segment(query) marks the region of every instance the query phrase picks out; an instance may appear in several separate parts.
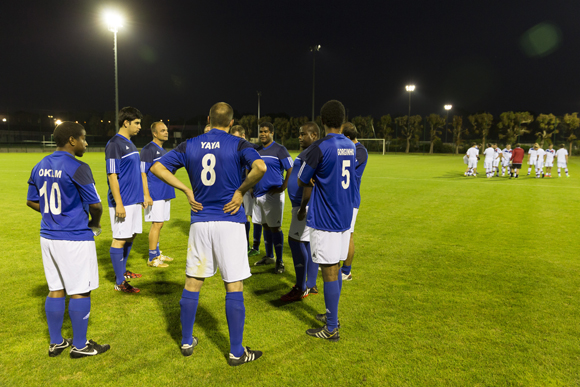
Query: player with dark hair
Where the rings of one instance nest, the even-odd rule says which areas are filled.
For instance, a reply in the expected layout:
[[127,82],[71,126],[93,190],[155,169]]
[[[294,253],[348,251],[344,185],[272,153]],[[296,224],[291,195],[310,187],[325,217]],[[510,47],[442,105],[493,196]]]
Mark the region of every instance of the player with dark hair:
[[345,115],[344,106],[339,101],[331,100],[323,105],[321,112],[321,120],[327,136],[315,142],[302,153],[303,160],[298,176],[298,184],[304,187],[313,187],[308,209],[307,225],[311,230],[310,239],[313,261],[321,266],[324,285],[324,295],[326,314],[316,315],[317,319],[326,323],[323,327],[306,330],[308,335],[333,341],[339,341],[338,308],[342,283],[342,276],[339,269],[339,262],[347,259],[356,187],[356,171],[355,144],[340,133]]
[[143,185],[140,166],[140,158],[138,150],[130,139],[140,132],[142,115],[140,111],[132,107],[124,107],[119,112],[119,131],[107,144],[105,148],[106,168],[109,188],[108,193],[108,203],[113,239],[110,251],[110,255],[116,278],[115,290],[127,293],[137,293],[141,290],[132,286],[126,280],[132,278],[140,278],[141,275],[127,270],[127,261],[135,236],[142,231],[141,204],[145,208]]
[[[253,192],[255,199],[252,221],[254,225],[254,239],[253,250],[259,251],[260,235],[260,228],[256,225],[261,225],[264,230],[264,240],[267,255],[258,261],[254,265],[264,265],[274,263],[273,249],[276,256],[275,273],[282,274],[285,269],[283,261],[283,233],[281,229],[285,197],[284,192],[287,187],[289,178],[292,171],[292,159],[286,148],[273,140],[274,128],[270,122],[265,122],[260,125],[259,138],[262,145],[258,152],[267,165],[267,171],[263,179],[255,185]],[[285,179],[282,173],[286,170]]]
[[362,177],[368,161],[368,153],[365,147],[357,140],[358,132],[354,124],[347,122],[342,126],[342,133],[354,143],[356,151],[355,182],[355,196],[352,221],[350,229],[350,235],[349,248],[347,258],[344,262],[341,271],[342,279],[348,281],[352,280],[351,268],[355,252],[353,235],[356,221],[361,201],[360,188]]
[[146,222],[151,222],[151,226],[148,239],[149,245],[149,257],[147,265],[150,267],[168,267],[167,263],[174,259],[161,254],[159,247],[160,232],[165,222],[170,220],[170,209],[171,199],[175,199],[175,192],[173,188],[161,181],[151,173],[150,169],[152,165],[168,152],[163,147],[164,142],[168,140],[169,135],[167,126],[163,122],[159,121],[151,124],[151,129],[153,140],[142,149],[140,154],[141,166],[141,171],[144,193],[144,217]]
[[[97,355],[106,352],[111,346],[98,344],[92,340],[87,341],[86,337],[91,306],[90,292],[99,286],[98,264],[94,236],[100,234],[100,223],[102,208],[90,167],[74,157],[82,157],[87,148],[86,133],[82,125],[71,122],[63,122],[54,130],[54,137],[57,147],[54,153],[45,157],[33,168],[28,184],[27,205],[42,215],[40,238],[43,264],[49,290],[45,303],[45,310],[50,338],[49,357],[59,356],[71,344],[70,358],[78,358]],[[71,296],[68,308],[73,330],[73,339],[64,339],[61,334],[65,310],[65,298],[67,294]]]
[[[251,218],[253,210],[254,203],[254,199],[252,196],[252,189],[249,189],[244,195],[243,200],[243,204],[246,217],[245,227],[246,233],[247,247],[248,253],[251,249],[250,240],[249,236],[251,225]],[[246,139],[245,130],[244,126],[238,125],[234,125],[230,130],[230,134],[241,138]],[[244,168],[242,175],[245,180],[246,169]]]
[[[199,340],[192,336],[200,292],[204,279],[213,276],[219,268],[226,289],[225,306],[230,338],[230,352],[228,362],[230,366],[236,366],[258,359],[263,353],[242,347],[245,313],[243,290],[243,280],[251,276],[248,259],[245,248],[244,229],[245,216],[241,208],[244,193],[261,179],[267,166],[250,143],[227,133],[233,123],[233,110],[229,104],[221,102],[212,107],[208,118],[212,128],[208,133],[187,140],[161,158],[150,170],[162,180],[185,193],[191,207],[191,223],[188,244],[185,287],[180,301],[182,332],[181,352],[185,356],[191,355]],[[170,172],[185,166],[192,188],[191,190]],[[243,183],[241,172],[244,165],[251,169]]]
[[525,152],[519,143],[516,143],[514,150],[513,148],[511,159],[512,157],[512,163],[511,167],[510,180],[513,176],[515,178],[519,178],[519,176],[518,171],[521,169],[523,160],[525,153]]
[[[305,188],[298,185],[298,173],[302,162],[301,153],[294,161],[291,175],[288,184],[288,194],[292,204],[292,218],[288,236],[288,243],[291,250],[296,276],[296,283],[288,293],[281,296],[281,301],[296,301],[306,297],[310,294],[318,294],[318,289],[316,285],[316,280],[319,266],[312,261],[310,246],[310,229],[306,225],[305,216],[308,208],[306,206],[311,195],[312,187]],[[308,122],[300,127],[299,134],[299,139],[300,145],[304,152],[312,143],[320,138],[320,129],[315,122]],[[301,214],[302,219],[298,221],[298,214]],[[307,197],[302,201],[303,196]]]

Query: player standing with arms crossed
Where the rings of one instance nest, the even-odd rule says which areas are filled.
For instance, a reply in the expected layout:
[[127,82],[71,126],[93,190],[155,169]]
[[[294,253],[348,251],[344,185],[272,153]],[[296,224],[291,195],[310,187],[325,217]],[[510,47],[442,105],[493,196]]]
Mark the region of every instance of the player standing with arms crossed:
[[[168,153],[151,168],[152,172],[162,180],[185,193],[192,209],[188,248],[185,285],[180,302],[182,331],[181,353],[185,356],[190,356],[199,341],[192,335],[201,288],[205,279],[214,275],[219,267],[226,290],[225,306],[230,338],[229,366],[236,366],[255,360],[263,354],[259,351],[253,351],[242,346],[245,315],[243,292],[243,280],[251,276],[244,233],[245,213],[240,210],[245,192],[259,181],[267,170],[265,164],[251,143],[227,133],[233,124],[233,109],[229,104],[221,102],[212,106],[208,118],[212,128],[209,132],[183,142],[176,148]],[[176,178],[171,172],[185,166],[190,180],[192,190]],[[243,184],[241,172],[246,165],[250,170]]]
[[173,258],[162,255],[159,248],[160,232],[165,222],[170,220],[170,209],[171,199],[175,199],[175,193],[174,188],[166,184],[160,180],[150,172],[151,166],[168,152],[163,147],[164,142],[168,140],[169,135],[167,126],[162,122],[154,122],[151,126],[153,140],[142,149],[140,154],[141,166],[141,171],[144,193],[144,217],[146,222],[152,222],[148,237],[149,247],[149,256],[147,265],[150,267],[167,267],[167,262],[173,261]]
[[561,168],[564,168],[566,175],[566,177],[570,177],[568,171],[567,165],[568,161],[568,152],[565,148],[565,144],[561,144],[560,147],[556,153],[557,161],[558,178],[559,177],[561,177]]
[[327,313],[316,317],[326,323],[323,327],[306,330],[308,335],[333,341],[339,341],[338,308],[342,284],[342,277],[339,267],[339,262],[347,259],[356,187],[356,166],[355,147],[353,142],[340,133],[345,116],[345,110],[342,103],[333,99],[324,104],[321,110],[321,120],[327,136],[315,142],[303,154],[303,160],[298,176],[298,184],[304,187],[314,187],[310,198],[307,225],[311,230],[310,238],[313,261],[321,266],[324,285],[324,298]]
[[[97,192],[90,167],[74,157],[82,157],[88,145],[85,138],[86,133],[82,125],[71,122],[63,122],[54,130],[54,139],[57,147],[54,153],[44,158],[33,168],[28,184],[27,205],[42,214],[40,240],[44,270],[50,292],[44,303],[50,338],[49,357],[55,357],[72,344],[70,358],[78,358],[97,355],[106,352],[111,346],[98,344],[92,340],[87,341],[86,335],[91,307],[90,292],[99,287],[98,265],[93,229],[100,230],[100,221],[102,213],[101,201]],[[73,339],[64,339],[61,334],[64,316],[66,294],[71,296],[68,307],[73,330]]]
[[141,275],[127,270],[127,261],[135,236],[142,231],[142,223],[141,206],[145,207],[143,185],[141,174],[139,153],[130,138],[138,134],[140,130],[142,115],[140,111],[133,107],[124,107],[119,112],[119,131],[107,144],[105,148],[106,166],[109,187],[108,194],[109,210],[113,239],[110,251],[110,255],[116,278],[115,290],[127,293],[138,293],[141,289],[131,286],[126,279],[133,278],[140,278]]

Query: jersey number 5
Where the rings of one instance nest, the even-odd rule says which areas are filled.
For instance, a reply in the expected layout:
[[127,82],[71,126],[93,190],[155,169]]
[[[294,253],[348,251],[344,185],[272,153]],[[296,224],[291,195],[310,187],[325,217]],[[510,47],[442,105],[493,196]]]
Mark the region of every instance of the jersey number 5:
[[350,184],[350,172],[347,168],[351,167],[350,166],[350,160],[343,160],[342,169],[342,176],[345,176],[345,181],[341,181],[341,182],[343,189],[348,189],[348,188]]
[[50,195],[50,199],[48,198],[47,185],[47,181],[45,181],[42,187],[39,191],[41,197],[45,196],[44,197],[44,203],[45,201],[44,209],[44,213],[49,213],[49,208],[50,206],[50,211],[53,215],[57,215],[61,214],[62,207],[61,204],[61,194],[59,186],[57,182],[54,182],[52,185]]
[[[202,164],[203,168],[201,172],[201,177],[202,183],[206,186],[210,186],[214,185],[216,179],[216,175],[215,170],[216,159],[214,154],[209,153],[204,156],[202,160]],[[209,179],[208,177],[209,174]]]

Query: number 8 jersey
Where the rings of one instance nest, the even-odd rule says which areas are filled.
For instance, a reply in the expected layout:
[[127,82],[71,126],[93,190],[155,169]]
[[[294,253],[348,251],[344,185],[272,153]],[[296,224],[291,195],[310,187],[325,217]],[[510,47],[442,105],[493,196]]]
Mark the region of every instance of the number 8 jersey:
[[222,130],[213,129],[206,133],[181,143],[178,147],[164,155],[159,162],[172,172],[182,167],[187,169],[195,200],[203,205],[203,210],[196,212],[191,211],[191,223],[214,221],[227,221],[239,223],[246,223],[245,211],[241,208],[236,214],[224,213],[223,207],[230,202],[234,193],[242,183],[242,169],[246,167],[251,170],[253,162],[261,158],[252,144],[241,138],[229,134]]
[[88,210],[88,205],[102,202],[97,192],[90,167],[86,163],[82,162],[66,151],[55,151],[54,153],[43,158],[33,169],[28,182],[29,186],[27,200],[39,202],[42,217],[40,234],[43,238],[55,240],[90,241],[94,240],[94,234],[88,226],[89,219]]
[[325,137],[315,142],[301,153],[302,163],[297,177],[304,183],[308,183],[313,178],[315,183],[311,196],[307,218],[307,225],[314,229],[332,232],[342,232],[350,229],[352,219],[356,185],[355,167],[356,163],[354,143],[342,134],[330,133]]

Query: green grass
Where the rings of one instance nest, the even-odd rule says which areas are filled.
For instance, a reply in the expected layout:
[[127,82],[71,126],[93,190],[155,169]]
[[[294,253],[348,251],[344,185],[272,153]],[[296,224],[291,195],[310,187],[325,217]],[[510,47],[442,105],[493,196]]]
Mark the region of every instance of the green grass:
[[[189,215],[186,200],[180,192],[172,205],[172,219],[162,231],[161,250],[176,259],[167,269],[147,269],[147,233],[136,238],[128,268],[145,276],[132,282],[143,290],[138,296],[113,292],[113,272],[108,253],[111,236],[106,200],[105,162],[103,153],[87,153],[82,160],[91,164],[105,209],[102,235],[96,239],[100,271],[100,288],[93,292],[89,337],[112,346],[107,354],[89,359],[71,360],[66,353],[53,360],[46,355],[49,341],[43,306],[47,292],[39,246],[39,215],[25,206],[28,175],[42,154],[0,154],[0,192],[4,205],[0,211],[0,240],[7,254],[0,270],[3,291],[0,300],[0,382],[1,386],[41,385],[92,386],[97,385],[180,386],[184,385],[321,386],[325,385],[414,386],[580,386],[580,262],[578,255],[580,194],[580,159],[570,158],[571,178],[534,179],[523,177],[517,180],[463,177],[464,165],[458,156],[371,155],[363,180],[362,201],[355,233],[356,252],[352,282],[344,283],[340,306],[341,340],[334,344],[306,336],[305,330],[318,325],[313,316],[324,311],[323,295],[311,296],[300,302],[283,305],[278,298],[293,285],[294,278],[289,248],[285,245],[287,272],[281,276],[271,273],[272,268],[252,267],[254,276],[245,281],[246,324],[243,344],[265,351],[262,359],[233,369],[225,362],[229,347],[222,281],[218,275],[204,282],[194,332],[201,342],[189,359],[180,354],[179,300],[183,286]],[[290,206],[287,198],[283,229],[286,236],[290,221]],[[63,334],[71,338],[72,330],[66,314]]]

